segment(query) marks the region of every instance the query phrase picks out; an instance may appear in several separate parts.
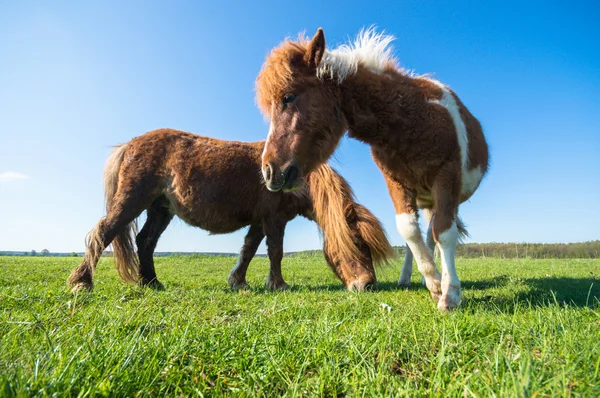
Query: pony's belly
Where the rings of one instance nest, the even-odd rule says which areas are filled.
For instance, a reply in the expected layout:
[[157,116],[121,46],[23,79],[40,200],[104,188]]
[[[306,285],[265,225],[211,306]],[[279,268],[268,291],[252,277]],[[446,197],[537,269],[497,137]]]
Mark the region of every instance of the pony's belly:
[[434,204],[434,201],[432,196],[429,191],[424,193],[419,193],[417,196],[416,201],[417,207],[421,209],[428,208],[433,208]]
[[236,209],[229,207],[198,200],[188,203],[175,195],[171,194],[166,194],[169,200],[172,213],[176,215],[188,224],[202,229],[214,234],[224,234],[234,232],[251,224],[253,220],[247,215],[242,214]]

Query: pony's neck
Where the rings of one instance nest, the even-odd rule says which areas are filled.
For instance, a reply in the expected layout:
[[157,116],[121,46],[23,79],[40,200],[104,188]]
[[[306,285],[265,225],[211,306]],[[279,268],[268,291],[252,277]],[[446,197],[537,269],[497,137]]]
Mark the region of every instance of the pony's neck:
[[342,110],[348,125],[348,132],[349,136],[371,145],[376,144],[385,144],[389,138],[389,130],[392,129],[401,131],[409,127],[410,119],[405,108],[405,97],[412,95],[416,88],[412,78],[396,71],[388,70],[382,73],[375,73],[359,65],[357,72],[339,84],[342,95]]

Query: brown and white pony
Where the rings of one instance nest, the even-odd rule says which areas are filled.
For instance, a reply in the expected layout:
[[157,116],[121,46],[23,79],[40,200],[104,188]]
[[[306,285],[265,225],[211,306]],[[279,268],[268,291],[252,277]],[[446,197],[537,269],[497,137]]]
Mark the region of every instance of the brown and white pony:
[[[267,280],[267,288],[274,290],[289,288],[281,274],[284,230],[287,222],[300,215],[315,221],[323,234],[325,258],[330,267],[349,290],[361,290],[368,287],[375,287],[376,279],[373,264],[388,260],[393,251],[379,222],[367,209],[355,202],[353,192],[345,180],[327,165],[321,166],[299,183],[304,187],[293,193],[273,193],[265,189],[261,174],[261,154],[265,142],[248,143],[224,141],[169,129],[161,129],[137,137],[114,151],[107,162],[104,179],[107,216],[101,219],[89,236],[84,261],[69,275],[68,284],[72,289],[91,289],[93,273],[101,253],[112,242],[116,265],[122,280],[162,289],[154,268],[153,254],[159,238],[176,214],[189,224],[217,234],[228,233],[250,226],[237,262],[228,279],[229,286],[234,289],[246,287],[246,270],[266,234],[270,271]],[[136,238],[138,257],[135,252],[132,234],[136,232],[135,220],[146,209],[148,218]]]
[[[413,256],[432,296],[442,311],[457,307],[461,298],[460,282],[455,269],[455,249],[460,236],[466,232],[458,216],[458,205],[470,198],[479,185],[488,168],[488,149],[480,124],[449,87],[431,78],[414,76],[398,67],[390,46],[393,37],[377,33],[371,29],[361,32],[355,42],[330,50],[326,49],[324,31],[320,28],[312,40],[285,41],[268,55],[256,82],[257,102],[264,115],[270,120],[270,128],[262,159],[262,167],[267,187],[274,192],[282,188],[293,190],[305,175],[326,161],[333,153],[344,133],[370,145],[373,158],[383,174],[396,210],[396,221],[398,230],[407,243],[405,263],[399,285],[409,284]],[[418,209],[422,209],[429,224],[427,244],[423,240],[418,221]],[[442,276],[436,268],[432,250],[437,242],[441,257]]]

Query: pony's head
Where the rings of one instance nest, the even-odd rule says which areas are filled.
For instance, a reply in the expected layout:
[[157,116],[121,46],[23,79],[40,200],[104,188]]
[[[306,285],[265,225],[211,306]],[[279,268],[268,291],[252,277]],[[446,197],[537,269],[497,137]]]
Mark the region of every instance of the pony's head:
[[325,39],[323,31],[319,29],[313,39],[309,41],[301,37],[298,42],[286,41],[270,53],[256,81],[257,102],[262,112],[270,121],[270,128],[262,158],[262,172],[268,189],[272,191],[297,189],[303,176],[328,159],[334,151],[346,128],[346,123],[340,110],[341,101],[339,88],[333,81],[320,79],[318,75],[318,68],[325,54]]
[[323,29],[318,29],[311,41],[301,36],[298,41],[286,40],[268,55],[256,82],[257,102],[262,112],[271,123],[262,158],[262,172],[268,189],[273,191],[297,189],[302,176],[307,174],[326,161],[333,153],[348,126],[344,101],[343,82],[355,76],[361,67],[375,73],[397,68],[390,44],[395,39],[370,28],[360,32],[355,41],[327,51]]

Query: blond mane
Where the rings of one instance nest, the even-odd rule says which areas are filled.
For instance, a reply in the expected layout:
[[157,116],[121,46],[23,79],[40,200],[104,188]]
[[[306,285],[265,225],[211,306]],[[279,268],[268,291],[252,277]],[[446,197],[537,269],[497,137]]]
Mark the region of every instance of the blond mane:
[[359,64],[361,64],[373,72],[378,73],[382,73],[390,64],[395,65],[396,61],[393,55],[393,48],[391,44],[395,39],[394,36],[376,32],[374,26],[366,29],[361,30],[354,41],[350,43],[342,45],[332,50],[326,50],[322,61],[317,69],[317,77],[322,78],[327,77],[336,80],[340,83],[348,77],[356,73]]
[[[330,78],[340,83],[357,71],[359,64],[376,73],[383,73],[387,67],[398,69],[396,60],[393,56],[393,48],[391,43],[395,40],[394,36],[376,32],[374,26],[360,31],[354,41],[340,46],[332,50],[326,50],[316,72],[317,77],[321,79]],[[293,79],[294,67],[292,63],[294,59],[304,57],[309,40],[304,33],[300,33],[296,42],[287,38],[269,53],[256,80],[255,88],[257,104],[264,116],[270,116],[272,102],[277,100],[289,87]]]

